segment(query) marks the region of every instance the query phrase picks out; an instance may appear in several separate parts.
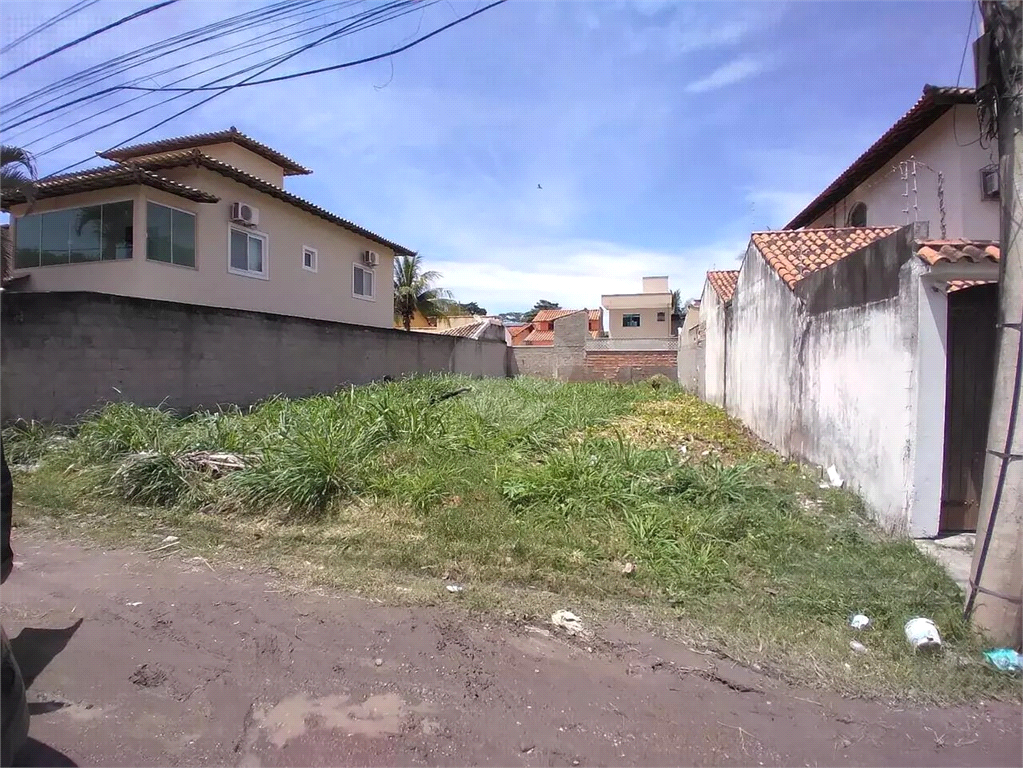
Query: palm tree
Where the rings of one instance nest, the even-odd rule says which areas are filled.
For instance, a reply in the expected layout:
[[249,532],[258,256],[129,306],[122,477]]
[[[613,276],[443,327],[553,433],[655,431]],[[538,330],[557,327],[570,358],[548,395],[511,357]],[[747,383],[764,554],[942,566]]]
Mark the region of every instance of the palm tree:
[[0,202],[4,195],[12,192],[22,194],[31,201],[33,196],[36,173],[34,156],[29,152],[19,147],[4,145],[0,149]]
[[394,309],[395,319],[400,318],[406,331],[410,331],[412,319],[417,312],[428,318],[444,316],[451,311],[451,292],[433,285],[441,276],[437,271],[424,271],[419,254],[414,253],[396,258],[394,262]]
[[[0,149],[0,206],[3,205],[5,195],[12,193],[23,195],[31,203],[34,197],[36,171],[34,158],[28,151],[18,147],[3,145]],[[5,228],[0,243],[0,283],[5,282],[13,264],[14,245],[9,229]]]

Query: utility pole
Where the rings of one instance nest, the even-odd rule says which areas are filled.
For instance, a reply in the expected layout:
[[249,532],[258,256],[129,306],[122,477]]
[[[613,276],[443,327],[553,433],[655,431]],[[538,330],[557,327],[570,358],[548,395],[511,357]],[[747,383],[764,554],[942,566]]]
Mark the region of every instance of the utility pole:
[[1020,409],[1023,360],[1023,204],[1019,196],[1023,178],[1021,119],[1023,112],[1023,0],[983,0],[979,3],[985,31],[975,44],[977,71],[977,102],[986,135],[997,134],[999,156],[1000,232],[999,306],[997,334],[997,362],[985,460],[981,507],[964,616],[995,645],[1020,648],[1023,643],[1023,430]]

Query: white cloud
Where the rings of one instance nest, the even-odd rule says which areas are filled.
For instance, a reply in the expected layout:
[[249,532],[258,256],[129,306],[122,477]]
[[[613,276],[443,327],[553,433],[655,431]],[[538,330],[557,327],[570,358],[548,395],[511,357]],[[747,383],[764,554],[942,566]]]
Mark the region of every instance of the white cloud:
[[688,84],[685,89],[688,93],[702,93],[733,85],[755,76],[763,72],[765,68],[763,62],[748,58],[740,58],[718,68],[705,77]]

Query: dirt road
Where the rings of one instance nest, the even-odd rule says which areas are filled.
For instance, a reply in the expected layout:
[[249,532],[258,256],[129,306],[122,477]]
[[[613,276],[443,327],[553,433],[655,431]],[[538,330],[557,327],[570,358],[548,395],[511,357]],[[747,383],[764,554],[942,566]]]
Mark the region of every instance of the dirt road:
[[351,598],[290,593],[273,576],[186,561],[51,541],[32,536],[18,540],[16,570],[3,590],[3,622],[30,684],[33,741],[21,757],[23,764],[308,766],[313,765],[453,765],[556,766],[635,765],[1020,765],[1023,760],[1019,708],[1001,704],[951,710],[903,711],[796,689],[657,639],[599,627],[597,640],[576,642],[521,627],[483,624],[458,609],[395,609]]

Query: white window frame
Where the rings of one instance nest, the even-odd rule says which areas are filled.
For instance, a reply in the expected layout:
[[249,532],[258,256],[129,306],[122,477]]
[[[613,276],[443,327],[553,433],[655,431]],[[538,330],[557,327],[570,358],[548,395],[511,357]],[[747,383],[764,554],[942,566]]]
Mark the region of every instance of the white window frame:
[[[269,238],[267,234],[257,230],[244,227],[229,226],[227,237],[227,271],[231,274],[256,279],[269,280]],[[263,243],[263,272],[258,272],[234,268],[231,264],[231,235],[234,230],[244,234],[261,239]]]
[[[315,273],[318,271],[318,249],[307,246],[302,246],[302,266],[303,270]],[[305,261],[305,257],[307,252],[312,254],[312,262],[311,266],[306,266]]]
[[[197,212],[165,204],[164,202],[150,198],[143,198],[146,208],[146,221],[145,238],[146,250],[144,260],[150,263],[161,264],[167,266],[195,270],[199,270],[199,246],[198,221]],[[151,203],[166,208],[190,215],[194,220],[193,226],[195,234],[194,253],[195,262],[194,266],[156,260],[149,257],[148,248],[148,205]]]
[[[376,299],[377,277],[374,269],[353,261],[353,273],[352,294],[354,298],[366,301],[375,301]],[[372,286],[373,290],[371,295],[357,294],[354,289],[354,276],[356,268],[368,272],[372,275]]]

